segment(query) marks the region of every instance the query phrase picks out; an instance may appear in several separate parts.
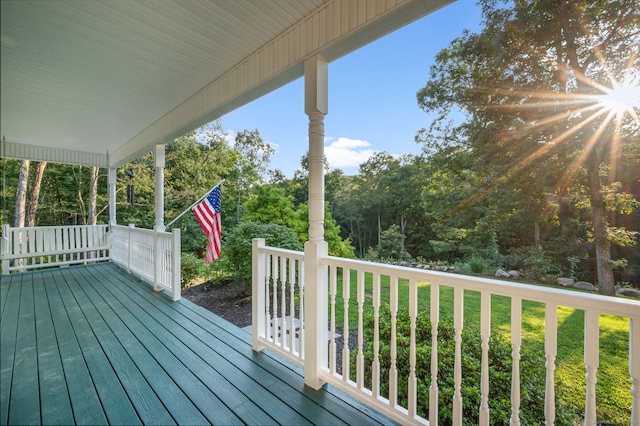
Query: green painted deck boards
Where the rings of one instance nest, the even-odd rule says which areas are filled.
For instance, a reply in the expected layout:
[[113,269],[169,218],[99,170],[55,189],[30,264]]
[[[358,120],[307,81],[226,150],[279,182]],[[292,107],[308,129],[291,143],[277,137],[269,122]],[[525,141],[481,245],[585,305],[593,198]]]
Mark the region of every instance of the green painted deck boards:
[[300,369],[268,353],[252,352],[250,334],[186,300],[175,302],[113,264],[103,263],[91,265],[14,274],[0,278],[1,343],[0,348],[0,424],[296,424],[390,424],[390,420],[331,387],[315,391],[304,386]]

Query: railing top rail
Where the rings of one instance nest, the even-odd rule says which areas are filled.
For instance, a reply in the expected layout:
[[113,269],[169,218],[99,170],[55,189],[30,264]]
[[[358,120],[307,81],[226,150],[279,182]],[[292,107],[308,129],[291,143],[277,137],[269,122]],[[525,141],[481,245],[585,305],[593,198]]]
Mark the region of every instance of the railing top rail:
[[298,259],[304,259],[304,253],[298,251],[287,249],[272,247],[260,247],[259,249],[261,252],[270,253],[282,254],[288,257],[293,257]]
[[46,229],[63,229],[80,228],[103,227],[108,227],[108,224],[97,224],[95,225],[62,225],[46,226],[24,227],[18,227],[6,226],[7,231],[21,230],[25,230],[27,231],[31,230]]
[[321,264],[345,268],[365,270],[365,272],[369,272],[433,283],[446,286],[459,287],[474,291],[489,291],[493,294],[509,297],[517,296],[530,301],[545,303],[554,303],[560,306],[565,306],[580,309],[594,309],[602,313],[640,319],[640,302],[624,298],[584,293],[583,292],[552,288],[521,283],[508,282],[494,279],[468,276],[447,272],[424,270],[401,266],[384,264],[328,256],[320,259]]
[[147,234],[151,235],[157,232],[157,234],[164,236],[171,236],[173,232],[163,231],[156,231],[152,229],[124,226],[126,225],[116,225],[110,225],[113,230],[129,231],[142,234]]

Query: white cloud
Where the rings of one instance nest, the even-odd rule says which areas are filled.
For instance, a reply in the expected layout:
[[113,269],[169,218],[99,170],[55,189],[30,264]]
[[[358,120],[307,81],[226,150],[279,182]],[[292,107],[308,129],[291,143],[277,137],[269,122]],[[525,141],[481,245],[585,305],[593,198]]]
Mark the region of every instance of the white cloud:
[[342,137],[338,138],[325,138],[325,155],[331,169],[340,168],[357,167],[368,160],[371,156],[378,151],[370,148],[371,144],[367,141]]

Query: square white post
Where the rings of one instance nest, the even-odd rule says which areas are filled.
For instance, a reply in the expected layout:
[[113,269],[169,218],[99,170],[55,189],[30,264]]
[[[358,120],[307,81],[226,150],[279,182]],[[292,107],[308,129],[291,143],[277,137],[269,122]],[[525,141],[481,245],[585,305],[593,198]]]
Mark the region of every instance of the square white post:
[[252,346],[254,351],[261,352],[265,348],[258,342],[261,332],[264,337],[265,329],[265,294],[266,290],[265,261],[265,255],[259,251],[265,247],[265,239],[261,238],[254,238],[252,242]]
[[158,236],[158,232],[162,232],[165,230],[164,221],[164,178],[165,156],[165,148],[164,144],[157,144],[154,151],[155,171],[155,215],[154,238],[154,271],[153,276],[154,290],[158,291],[162,289],[159,282],[161,274],[162,258]]
[[320,259],[328,255],[328,246],[324,239],[324,116],[328,111],[328,62],[322,57],[316,56],[307,60],[304,65],[305,83],[305,112],[309,117],[309,241],[305,244],[304,319],[304,376],[305,384],[317,390],[324,384],[321,378],[321,369],[327,366],[328,288],[326,268],[321,265]]

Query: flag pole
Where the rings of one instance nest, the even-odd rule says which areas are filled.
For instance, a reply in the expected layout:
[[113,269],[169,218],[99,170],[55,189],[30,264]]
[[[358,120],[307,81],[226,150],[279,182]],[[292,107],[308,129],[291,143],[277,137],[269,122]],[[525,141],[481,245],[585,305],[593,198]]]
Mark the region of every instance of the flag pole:
[[195,202],[181,213],[164,227],[167,229],[175,222],[179,219],[196,205],[199,203],[206,197],[217,187],[221,185],[222,183],[226,181],[226,179],[222,179],[221,181],[208,191],[201,197]]

